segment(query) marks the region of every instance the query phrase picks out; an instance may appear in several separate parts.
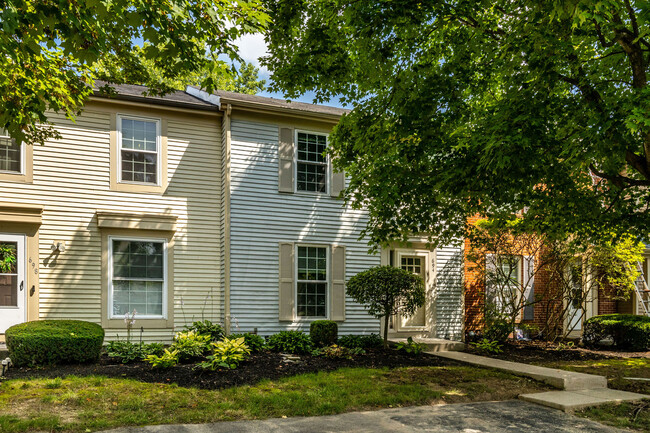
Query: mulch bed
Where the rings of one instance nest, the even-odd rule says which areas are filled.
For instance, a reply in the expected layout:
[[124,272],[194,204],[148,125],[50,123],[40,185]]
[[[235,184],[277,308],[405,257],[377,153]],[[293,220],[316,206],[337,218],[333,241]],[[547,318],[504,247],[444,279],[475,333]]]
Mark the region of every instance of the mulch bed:
[[285,362],[280,354],[268,352],[254,354],[235,370],[225,369],[214,371],[207,371],[190,364],[179,365],[169,369],[154,369],[148,363],[138,362],[125,365],[118,363],[103,355],[98,363],[83,365],[67,365],[39,368],[11,368],[7,375],[7,379],[31,378],[40,377],[51,378],[72,375],[80,376],[97,375],[115,378],[129,378],[151,383],[174,383],[180,386],[207,389],[219,389],[256,383],[265,379],[274,379],[306,373],[335,370],[343,367],[390,368],[416,366],[436,366],[457,365],[450,361],[427,354],[413,356],[393,350],[376,350],[357,356],[353,360],[343,359],[332,359],[307,355],[301,356],[299,362]]
[[592,360],[619,358],[650,358],[650,352],[629,352],[616,350],[611,347],[604,347],[600,349],[590,349],[576,346],[569,348],[557,344],[539,341],[518,341],[505,343],[502,347],[503,352],[499,354],[489,354],[476,351],[472,346],[468,345],[467,352],[504,360],[526,363],[542,363],[558,361],[569,361]]

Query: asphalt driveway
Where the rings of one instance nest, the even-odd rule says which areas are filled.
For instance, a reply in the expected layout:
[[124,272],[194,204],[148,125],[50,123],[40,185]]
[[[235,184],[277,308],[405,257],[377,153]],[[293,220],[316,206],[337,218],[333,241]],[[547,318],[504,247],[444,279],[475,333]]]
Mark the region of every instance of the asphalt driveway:
[[589,432],[600,433],[625,431],[609,427],[556,410],[517,400],[500,402],[492,402],[411,407],[363,412],[355,412],[329,416],[301,418],[272,419],[257,421],[224,422],[208,424],[151,426],[136,428],[123,428],[107,431],[111,433],[240,433],[347,432],[353,433],[370,432],[376,433],[383,432],[404,433],[408,432],[461,433],[491,433],[514,432],[536,433],[559,432]]

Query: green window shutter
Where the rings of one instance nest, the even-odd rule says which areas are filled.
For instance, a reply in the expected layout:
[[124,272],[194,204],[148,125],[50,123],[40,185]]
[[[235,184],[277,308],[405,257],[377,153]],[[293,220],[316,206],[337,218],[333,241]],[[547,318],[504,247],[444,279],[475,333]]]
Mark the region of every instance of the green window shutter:
[[334,321],[345,321],[345,288],[346,266],[346,248],[343,246],[332,245],[331,262],[332,262],[331,291],[331,299],[330,318]]
[[293,321],[294,317],[294,306],[295,302],[294,297],[294,243],[279,243],[279,321]]
[[278,187],[278,192],[290,193],[294,193],[294,131],[290,128],[280,128],[280,137],[278,154],[279,158]]

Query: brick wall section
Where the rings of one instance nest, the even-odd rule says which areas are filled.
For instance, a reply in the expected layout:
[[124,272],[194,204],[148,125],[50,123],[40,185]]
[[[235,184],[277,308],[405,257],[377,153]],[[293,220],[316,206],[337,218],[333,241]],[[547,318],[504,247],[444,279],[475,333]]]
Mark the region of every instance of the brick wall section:
[[617,306],[617,300],[612,299],[613,291],[610,287],[601,287],[598,292],[598,314],[613,314],[619,312]]

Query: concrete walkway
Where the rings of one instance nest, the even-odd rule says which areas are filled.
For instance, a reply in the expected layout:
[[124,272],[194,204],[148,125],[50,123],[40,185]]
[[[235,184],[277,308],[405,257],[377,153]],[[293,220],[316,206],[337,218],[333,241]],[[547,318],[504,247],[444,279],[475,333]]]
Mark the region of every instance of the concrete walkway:
[[569,412],[591,406],[595,406],[608,403],[619,403],[625,401],[636,401],[650,397],[646,395],[610,389],[607,388],[607,381],[606,377],[543,367],[507,361],[460,352],[427,352],[437,356],[481,367],[497,369],[517,375],[529,377],[549,384],[563,390],[520,395],[519,398],[526,401]]
[[278,433],[310,432],[315,433],[335,432],[350,433],[372,432],[377,433],[409,433],[418,432],[441,433],[494,433],[509,432],[544,433],[553,432],[564,433],[585,432],[602,433],[625,432],[617,429],[561,412],[521,401],[512,401],[426,406],[382,410],[369,412],[355,412],[338,415],[318,417],[278,419],[255,421],[224,422],[208,424],[151,426],[136,428],[124,428],[107,431],[103,433]]

